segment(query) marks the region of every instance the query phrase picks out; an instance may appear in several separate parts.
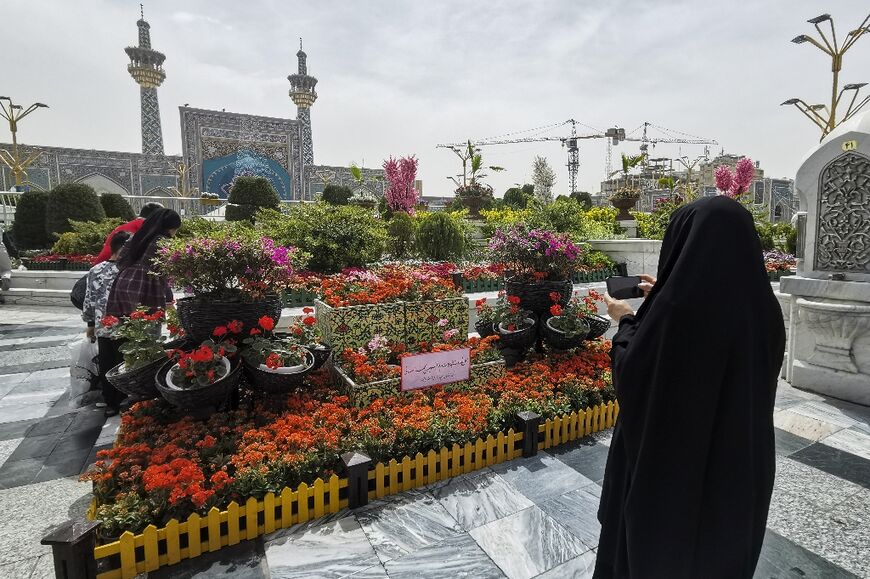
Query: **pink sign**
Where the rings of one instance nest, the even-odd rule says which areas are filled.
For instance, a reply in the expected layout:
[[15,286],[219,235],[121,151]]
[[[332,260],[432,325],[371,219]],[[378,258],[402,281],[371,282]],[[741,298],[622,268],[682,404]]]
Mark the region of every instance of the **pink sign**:
[[402,358],[401,362],[401,390],[407,391],[466,380],[470,378],[470,348],[447,351],[419,354]]

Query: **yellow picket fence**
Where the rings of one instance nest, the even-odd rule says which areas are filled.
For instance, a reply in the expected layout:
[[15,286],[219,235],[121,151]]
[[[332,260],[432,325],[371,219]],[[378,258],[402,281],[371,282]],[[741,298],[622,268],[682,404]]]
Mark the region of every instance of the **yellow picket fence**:
[[[140,535],[125,531],[117,541],[95,547],[94,556],[103,572],[96,579],[130,579],[141,573],[150,571],[270,533],[332,513],[348,506],[348,479],[333,475],[327,480],[317,479],[310,485],[302,483],[295,489],[285,488],[280,494],[268,493],[260,500],[249,498],[242,506],[232,501],[224,511],[213,508],[204,516],[195,513],[182,522],[173,519],[161,529],[149,524]],[[524,434],[511,429],[461,446],[457,444],[439,450],[374,465],[368,472],[368,498],[376,499],[432,483],[520,457]],[[608,403],[544,421],[538,425],[538,449],[549,448],[613,426],[618,414],[618,403]],[[91,519],[95,511],[93,504],[88,514]]]

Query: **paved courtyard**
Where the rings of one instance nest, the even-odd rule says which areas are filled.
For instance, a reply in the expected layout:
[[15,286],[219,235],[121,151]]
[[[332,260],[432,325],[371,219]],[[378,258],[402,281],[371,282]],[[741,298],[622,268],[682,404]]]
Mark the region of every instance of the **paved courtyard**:
[[[149,577],[332,578],[490,578],[579,578],[591,576],[599,532],[596,514],[610,434],[606,432],[569,445],[379,501],[354,512],[347,511],[153,573]],[[50,552],[38,542],[51,526],[83,514],[90,500],[90,484],[77,482],[77,476],[94,460],[95,451],[113,443],[119,419],[105,423],[101,409],[69,409],[65,392],[69,381],[69,343],[81,337],[82,326],[75,309],[28,306],[0,306],[0,513],[0,579],[54,577]],[[870,578],[870,409],[793,389],[782,382],[777,395],[777,479],[757,578]]]

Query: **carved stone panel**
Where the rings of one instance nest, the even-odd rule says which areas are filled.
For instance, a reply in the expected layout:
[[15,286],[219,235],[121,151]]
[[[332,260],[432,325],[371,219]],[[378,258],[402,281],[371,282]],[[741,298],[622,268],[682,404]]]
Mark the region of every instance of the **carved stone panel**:
[[818,215],[816,233],[815,269],[819,271],[832,271],[870,273],[870,157],[854,152],[848,152],[834,159],[822,171],[819,178]]

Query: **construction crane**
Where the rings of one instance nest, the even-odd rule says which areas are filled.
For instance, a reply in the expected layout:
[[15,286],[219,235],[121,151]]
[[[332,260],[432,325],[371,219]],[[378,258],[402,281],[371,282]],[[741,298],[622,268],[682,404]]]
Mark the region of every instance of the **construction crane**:
[[[611,175],[612,155],[612,147],[623,141],[641,141],[641,153],[646,153],[651,143],[653,147],[659,143],[719,144],[714,140],[710,140],[663,128],[648,122],[627,134],[623,128],[613,127],[603,131],[582,123],[572,118],[563,122],[476,141],[471,141],[474,147],[493,145],[554,141],[559,141],[568,152],[567,165],[570,194],[576,193],[579,168],[580,166],[578,140],[607,138],[606,179]],[[522,133],[547,131],[566,126],[570,124],[571,130],[568,136],[543,136],[513,137]],[[467,143],[451,143],[449,144],[438,144],[436,148],[446,148],[456,151],[467,146]],[[665,133],[667,137],[650,137],[647,130],[651,127]],[[587,134],[577,134],[577,124],[593,131]],[[632,137],[630,136],[642,127],[644,132],[641,137]],[[682,136],[678,138],[673,137],[672,132]]]
[[[717,141],[658,126],[649,122],[645,122],[629,133],[624,133],[618,141],[640,142],[640,151],[644,158],[644,165],[648,164],[650,144],[654,150],[656,144],[665,143],[718,145]],[[613,175],[612,168],[612,157],[611,144],[618,144],[614,138],[613,142],[608,141],[605,173],[607,180]],[[664,133],[665,137],[650,137],[648,131],[650,127]],[[641,137],[631,136],[642,129]]]

